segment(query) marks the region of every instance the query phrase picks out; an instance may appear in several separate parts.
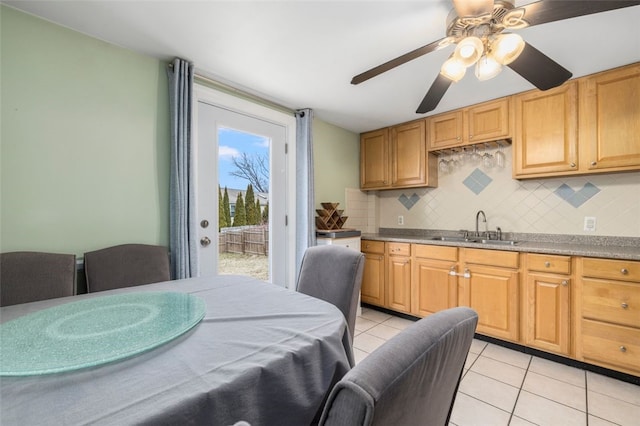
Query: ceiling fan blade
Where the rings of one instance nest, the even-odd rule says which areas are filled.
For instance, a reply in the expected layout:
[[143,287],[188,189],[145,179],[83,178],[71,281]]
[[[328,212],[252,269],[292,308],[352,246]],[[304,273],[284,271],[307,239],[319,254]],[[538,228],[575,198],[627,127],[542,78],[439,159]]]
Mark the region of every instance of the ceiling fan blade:
[[382,64],[362,73],[357,75],[351,80],[351,84],[357,85],[378,75],[426,54],[438,49],[441,43],[445,39],[442,39],[421,47]]
[[542,0],[520,7],[525,9],[524,19],[531,26],[592,14],[638,5],[640,5],[640,1],[636,0]]
[[415,113],[422,114],[426,113],[435,109],[453,81],[439,73]]
[[572,73],[532,46],[525,42],[525,46],[519,57],[508,65],[514,71],[527,80],[540,90],[547,90],[562,84],[572,76]]

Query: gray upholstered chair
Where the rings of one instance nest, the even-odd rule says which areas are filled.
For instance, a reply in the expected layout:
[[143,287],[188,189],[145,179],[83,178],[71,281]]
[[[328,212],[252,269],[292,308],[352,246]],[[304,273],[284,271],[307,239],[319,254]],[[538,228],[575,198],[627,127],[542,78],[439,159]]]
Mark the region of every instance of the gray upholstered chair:
[[364,266],[364,254],[342,246],[332,245],[310,247],[306,250],[302,262],[297,283],[297,290],[302,293],[330,302],[340,309],[346,318],[352,341],[353,340],[358,301]]
[[439,312],[416,322],[388,341],[368,356],[352,369],[334,386],[325,405],[320,422],[321,426],[415,425],[444,426],[448,424],[464,365],[474,334],[478,317],[474,310],[462,306]]
[[0,306],[5,306],[67,296],[76,295],[76,257],[72,254],[63,254],[36,252],[10,252],[0,254]]
[[95,292],[140,285],[170,280],[170,265],[167,247],[141,244],[124,244],[90,252],[84,253],[84,266],[87,285],[87,292]]

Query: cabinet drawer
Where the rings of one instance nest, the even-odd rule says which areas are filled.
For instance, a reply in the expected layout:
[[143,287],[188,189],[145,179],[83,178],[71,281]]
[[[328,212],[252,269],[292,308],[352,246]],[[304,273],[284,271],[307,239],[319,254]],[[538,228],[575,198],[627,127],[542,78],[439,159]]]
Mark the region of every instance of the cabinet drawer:
[[640,284],[616,282],[610,282],[592,279],[583,279],[582,300],[582,316],[586,318],[590,318],[636,327],[640,327]]
[[561,274],[571,274],[571,257],[567,256],[532,254],[527,254],[527,266],[528,270]]
[[452,261],[457,261],[457,248],[455,247],[435,246],[431,245],[413,244],[413,253],[416,258],[420,258],[441,260]]
[[388,249],[388,254],[392,256],[410,256],[410,243],[396,243],[390,242],[386,244]]
[[601,278],[629,281],[640,281],[640,262],[620,260],[602,259],[582,258],[583,276]]
[[467,263],[474,264],[487,265],[511,268],[519,268],[519,252],[513,252],[484,249],[475,249],[463,248],[461,251],[461,260]]
[[362,240],[361,243],[361,251],[367,253],[371,253],[384,254],[384,249],[385,245],[384,241]]
[[598,361],[607,364],[617,366],[637,372],[640,371],[640,330],[633,328],[587,320],[582,320],[582,354],[585,359]]

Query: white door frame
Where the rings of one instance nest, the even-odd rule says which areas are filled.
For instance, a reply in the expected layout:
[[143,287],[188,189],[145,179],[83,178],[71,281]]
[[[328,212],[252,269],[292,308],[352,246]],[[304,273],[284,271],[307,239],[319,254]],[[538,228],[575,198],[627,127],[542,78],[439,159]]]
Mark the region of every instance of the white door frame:
[[[273,247],[274,238],[269,238],[269,253],[284,253],[285,265],[270,265],[273,283],[289,288],[295,288],[295,238],[296,184],[295,180],[296,164],[296,120],[294,114],[287,114],[247,100],[198,84],[194,84],[194,92],[192,108],[192,128],[194,177],[198,176],[199,168],[198,157],[198,102],[204,102],[242,114],[279,125],[285,128],[287,150],[285,172],[286,179],[285,200],[285,206],[275,206],[269,205],[270,229],[275,221],[281,221],[285,223],[286,234],[285,239],[285,247]],[[218,244],[218,227],[216,223],[211,225],[211,229],[207,230],[207,235],[213,235],[216,248]],[[196,237],[198,242],[203,235],[204,230],[197,225],[198,233]],[[215,195],[213,202],[216,215],[218,210],[218,197]],[[279,277],[280,273],[273,275],[277,270],[283,270],[284,278]],[[218,150],[213,154],[217,165],[218,159]],[[273,255],[268,258],[273,262]],[[198,187],[194,192],[198,195]],[[274,234],[270,230],[270,237]],[[270,188],[270,194],[274,190]]]

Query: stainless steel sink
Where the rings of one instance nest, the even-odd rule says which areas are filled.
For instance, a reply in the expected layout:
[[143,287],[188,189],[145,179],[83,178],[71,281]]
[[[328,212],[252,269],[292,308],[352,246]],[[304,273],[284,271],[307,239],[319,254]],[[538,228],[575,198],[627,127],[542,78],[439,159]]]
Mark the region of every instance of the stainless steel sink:
[[481,244],[504,245],[515,245],[519,243],[517,241],[509,240],[492,240],[480,238],[469,238],[453,236],[438,236],[431,239],[435,241],[455,242],[476,243]]
[[491,240],[484,239],[475,241],[484,244],[505,245],[515,245],[519,243],[517,241],[509,240]]
[[440,237],[435,237],[431,239],[435,241],[457,242],[476,242],[476,240],[463,237],[459,237],[451,236],[453,237],[445,236],[438,236]]

